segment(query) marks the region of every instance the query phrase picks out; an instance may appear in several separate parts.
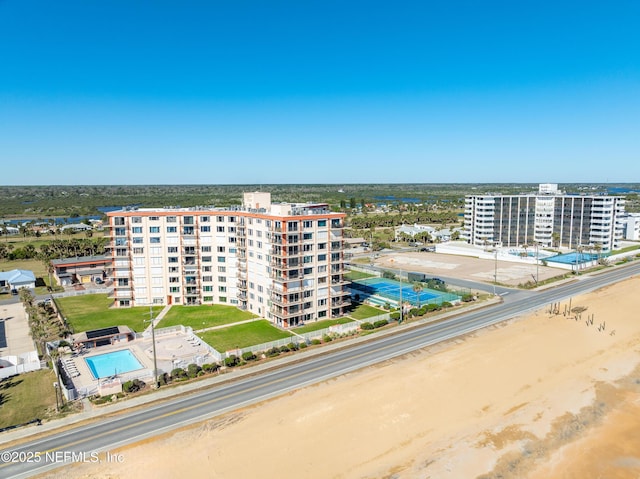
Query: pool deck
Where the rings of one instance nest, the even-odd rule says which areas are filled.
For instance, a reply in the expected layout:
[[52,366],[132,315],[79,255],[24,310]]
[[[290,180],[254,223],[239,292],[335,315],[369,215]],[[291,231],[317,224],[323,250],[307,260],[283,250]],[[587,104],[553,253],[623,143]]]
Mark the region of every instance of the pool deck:
[[[128,342],[124,341],[112,345],[89,349],[81,353],[65,356],[61,359],[73,365],[68,368],[75,369],[79,374],[71,378],[77,391],[81,397],[97,393],[100,380],[95,378],[84,359],[121,350],[130,350],[143,367],[117,376],[124,382],[138,378],[146,382],[153,381],[153,343],[151,338],[139,338]],[[192,363],[216,362],[206,344],[194,335],[177,331],[167,334],[156,336],[156,355],[158,371],[169,373],[177,367],[185,368]]]

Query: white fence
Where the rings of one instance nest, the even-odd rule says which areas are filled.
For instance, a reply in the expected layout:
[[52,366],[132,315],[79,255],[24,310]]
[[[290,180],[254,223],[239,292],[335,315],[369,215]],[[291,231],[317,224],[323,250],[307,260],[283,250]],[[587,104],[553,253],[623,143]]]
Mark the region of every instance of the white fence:
[[66,297],[79,296],[91,294],[111,294],[113,291],[113,289],[88,289],[84,290],[78,290],[68,291],[56,293],[52,293],[51,296],[54,298],[61,298]]
[[360,319],[360,321],[365,322],[371,323],[375,323],[376,321],[385,320],[389,321],[390,319],[390,313],[383,313],[383,314],[366,318]]
[[39,370],[42,368],[40,360],[36,351],[30,351],[32,352],[25,353],[15,356],[4,356],[0,357],[0,379],[2,379],[19,374],[32,371]]

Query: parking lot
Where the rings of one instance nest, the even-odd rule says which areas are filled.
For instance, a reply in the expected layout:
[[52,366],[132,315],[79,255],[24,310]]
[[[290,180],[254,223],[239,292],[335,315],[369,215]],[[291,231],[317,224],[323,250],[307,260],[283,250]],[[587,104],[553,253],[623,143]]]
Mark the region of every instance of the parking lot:
[[494,282],[494,276],[497,272],[497,282],[504,285],[517,286],[533,280],[537,277],[539,281],[564,274],[566,271],[551,267],[523,262],[519,262],[516,258],[512,261],[481,259],[472,257],[428,252],[414,251],[412,252],[388,253],[373,259],[373,265],[387,269],[418,272],[437,277],[443,276],[481,282],[490,283]]

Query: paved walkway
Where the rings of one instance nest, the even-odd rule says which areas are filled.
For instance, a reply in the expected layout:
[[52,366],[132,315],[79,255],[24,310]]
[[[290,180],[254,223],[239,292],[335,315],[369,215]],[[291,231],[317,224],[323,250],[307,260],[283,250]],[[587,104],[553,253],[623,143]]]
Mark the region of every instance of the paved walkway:
[[[169,311],[171,309],[171,305],[166,305],[153,321],[153,325],[155,329],[158,325],[158,324],[165,316]],[[151,324],[146,328],[145,332],[150,331],[151,325]]]
[[263,320],[263,318],[254,318],[237,322],[222,325],[205,328],[204,329],[194,330],[195,333],[199,333],[214,330],[222,329],[242,324],[244,324]]

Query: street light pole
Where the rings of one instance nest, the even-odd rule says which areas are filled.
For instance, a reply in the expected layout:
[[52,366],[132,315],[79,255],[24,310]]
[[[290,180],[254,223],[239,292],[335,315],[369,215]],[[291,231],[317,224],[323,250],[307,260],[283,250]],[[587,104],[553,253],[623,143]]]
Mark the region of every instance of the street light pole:
[[399,323],[402,324],[403,318],[403,309],[402,290],[402,270],[399,270],[399,275],[400,289],[399,293],[400,307],[400,319]]
[[536,254],[536,286],[538,285],[539,281],[539,243],[537,242],[535,242]]
[[494,258],[495,256],[494,263],[494,275],[493,292],[494,297],[496,294],[497,274],[497,256],[498,254],[497,245],[494,245]]
[[158,374],[157,367],[156,345],[155,336],[155,330],[153,314],[153,307],[154,306],[150,305],[149,315],[150,317],[149,321],[151,322],[152,342],[153,357],[154,371],[154,376],[153,383],[155,389],[159,388]]

